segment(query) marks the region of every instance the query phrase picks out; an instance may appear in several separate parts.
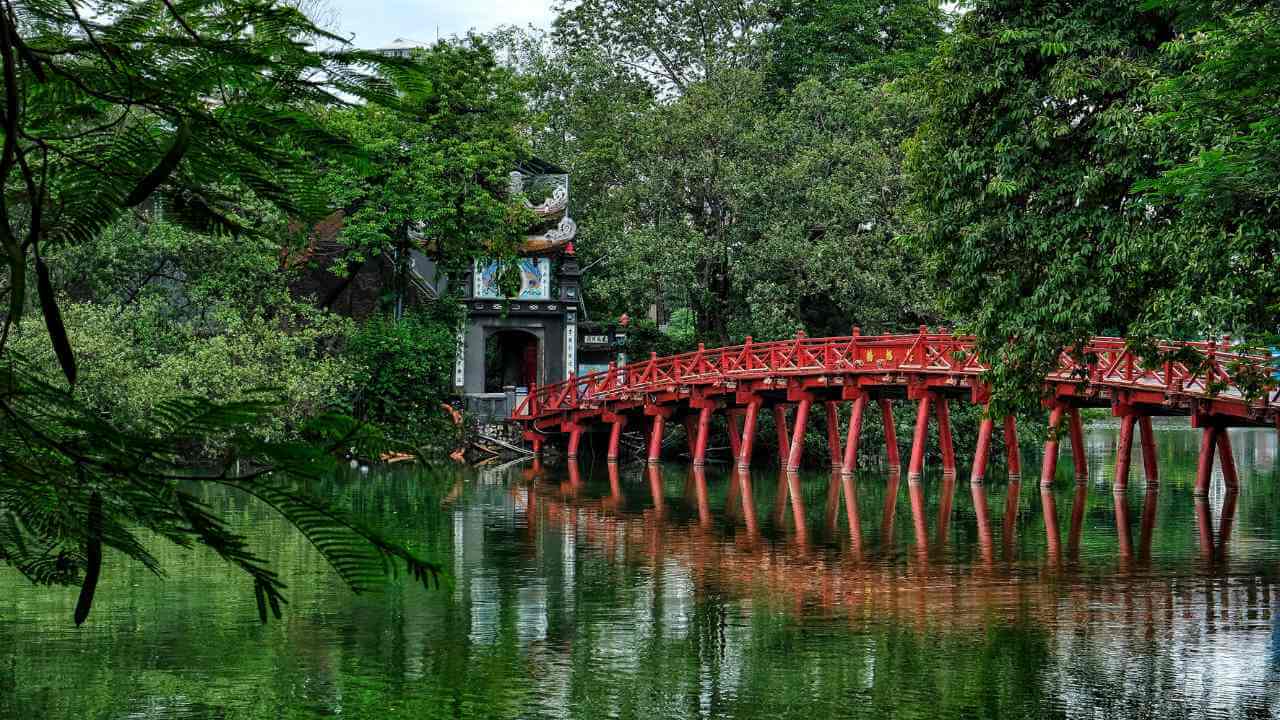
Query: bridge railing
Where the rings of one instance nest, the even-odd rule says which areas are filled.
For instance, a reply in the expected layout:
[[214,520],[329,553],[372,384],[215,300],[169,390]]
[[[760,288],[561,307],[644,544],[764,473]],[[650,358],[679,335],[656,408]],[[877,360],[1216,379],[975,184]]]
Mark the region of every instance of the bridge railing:
[[[575,377],[559,383],[533,388],[512,414],[512,419],[527,419],[597,405],[605,399],[722,379],[745,379],[847,372],[896,374],[902,371],[977,375],[987,369],[976,356],[973,337],[923,331],[917,334],[809,338],[802,335],[791,339],[736,345],[711,349],[703,348],[674,356],[656,357]],[[1223,352],[1214,341],[1161,344],[1161,355],[1182,356],[1148,368],[1121,338],[1096,337],[1084,348],[1082,363],[1070,350],[1061,353],[1058,371],[1049,378],[1138,387],[1156,387],[1174,392],[1205,396],[1245,397],[1246,393],[1236,384],[1234,373],[1254,373],[1265,379],[1271,374],[1269,357]],[[1265,401],[1280,404],[1280,388]]]

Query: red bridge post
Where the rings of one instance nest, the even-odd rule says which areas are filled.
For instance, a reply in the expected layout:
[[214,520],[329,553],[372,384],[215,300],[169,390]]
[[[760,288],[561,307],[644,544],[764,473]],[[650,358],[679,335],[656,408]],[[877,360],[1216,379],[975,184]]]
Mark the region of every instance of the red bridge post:
[[1226,487],[1229,492],[1235,492],[1238,488],[1238,479],[1231,445],[1227,428],[1223,427],[1219,431],[1217,439],[1218,460],[1222,470]]
[[879,405],[882,413],[883,431],[886,447],[888,468],[900,470],[901,465],[898,444],[896,436],[896,428],[891,401],[887,399],[879,399]]
[[754,395],[748,402],[743,427],[740,454],[738,460],[739,467],[744,470],[750,468],[759,412],[762,405],[762,399]]
[[1131,411],[1126,411],[1122,417],[1117,447],[1117,454],[1113,487],[1118,490],[1127,487],[1128,478],[1130,473],[1132,438],[1136,415]]
[[584,428],[580,423],[574,422],[569,425],[569,437],[567,455],[568,459],[575,459],[578,455],[579,448],[582,435]]
[[1155,445],[1155,441],[1150,416],[1144,415],[1139,418],[1139,428],[1141,432],[1141,446],[1143,455],[1144,469],[1148,487],[1158,484],[1158,464]]
[[1211,425],[1203,428],[1198,459],[1196,482],[1194,494],[1198,496],[1207,496],[1211,477],[1214,455],[1217,444],[1217,434],[1221,431],[1217,426]]
[[652,465],[660,462],[663,434],[666,420],[672,412],[669,408],[660,407],[653,405],[646,405],[644,410],[645,414],[652,415],[653,419],[648,445],[647,462]]
[[697,420],[693,459],[693,465],[697,467],[705,465],[706,452],[708,443],[711,417],[712,413],[716,407],[715,401],[709,401],[704,399],[700,401],[699,414]]
[[1021,480],[1021,457],[1015,417],[1011,415],[1005,417],[1003,421],[1004,435],[1006,445],[1007,469],[1009,480]]
[[1216,449],[1224,476],[1224,482],[1230,494],[1238,490],[1238,480],[1227,429],[1219,424],[1214,423],[1203,426],[1200,450],[1198,461],[1196,484],[1194,494],[1198,496],[1207,496],[1211,479],[1215,450]]
[[1069,410],[1068,419],[1074,469],[1077,482],[1086,482],[1088,475],[1087,460],[1083,438],[1082,425],[1078,408],[1072,406]]
[[918,401],[916,418],[908,472],[908,482],[917,481],[921,478],[924,466],[925,445],[927,438],[928,422],[932,397],[930,393],[924,392]]
[[842,474],[847,476],[852,475],[856,472],[858,449],[863,416],[868,397],[864,393],[858,395],[852,406],[850,423],[843,455]]
[[940,396],[934,399],[939,439],[943,462],[944,476],[955,477],[956,473],[956,464],[953,439],[951,429],[949,413],[949,400],[945,397]]
[[1056,401],[1051,410],[1049,421],[1049,432],[1045,443],[1040,482],[1042,486],[1048,486],[1053,483],[1057,467],[1059,444],[1059,434],[1065,407],[1064,402]]
[[606,413],[605,418],[611,426],[609,443],[607,457],[608,462],[616,463],[619,459],[621,434],[627,423],[627,416]]
[[986,412],[981,420],[970,480],[971,484],[979,484],[983,483],[987,466],[991,439],[994,428],[994,421]]
[[798,402],[787,459],[786,468],[790,473],[798,471],[803,454],[805,433],[810,409],[813,402],[812,396],[806,393]]
[[726,416],[726,424],[729,437],[730,449],[733,462],[737,462],[741,452],[741,438],[739,420],[742,410],[734,408],[727,411]]

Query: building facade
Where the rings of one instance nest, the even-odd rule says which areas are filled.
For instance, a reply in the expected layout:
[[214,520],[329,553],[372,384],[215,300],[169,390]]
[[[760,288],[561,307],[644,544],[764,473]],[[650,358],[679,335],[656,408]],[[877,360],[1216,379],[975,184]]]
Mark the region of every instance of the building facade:
[[522,197],[538,220],[520,246],[517,260],[520,283],[518,291],[509,298],[499,287],[499,276],[505,268],[493,260],[476,260],[466,278],[461,278],[466,316],[458,331],[454,383],[456,391],[466,399],[467,409],[484,419],[503,419],[531,387],[560,382],[579,370],[580,325],[585,313],[581,295],[581,270],[572,245],[578,229],[569,214],[569,176],[566,171],[544,161],[532,160],[511,173],[511,194]]

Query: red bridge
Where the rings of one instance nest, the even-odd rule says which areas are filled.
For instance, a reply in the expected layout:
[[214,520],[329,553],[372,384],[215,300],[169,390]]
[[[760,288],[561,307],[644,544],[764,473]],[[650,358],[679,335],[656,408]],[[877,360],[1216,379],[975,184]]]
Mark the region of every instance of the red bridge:
[[[980,376],[987,369],[975,354],[973,338],[921,329],[918,334],[867,336],[809,338],[800,333],[795,339],[711,349],[633,363],[531,390],[512,415],[537,453],[549,437],[567,437],[568,457],[576,458],[584,432],[609,429],[609,460],[618,460],[621,434],[629,423],[648,425],[648,461],[657,462],[667,421],[678,419],[686,424],[694,466],[704,465],[713,413],[725,412],[731,449],[740,468],[750,467],[759,412],[768,407],[773,413],[785,469],[798,470],[805,431],[814,403],[824,406],[831,464],[850,475],[856,468],[862,419],[870,402],[875,400],[883,414],[889,465],[900,468],[890,400],[904,398],[918,403],[907,476],[912,480],[922,474],[930,416],[936,419],[944,472],[954,474],[956,465],[948,404],[955,399],[986,406],[991,392]],[[1229,489],[1238,485],[1226,427],[1280,425],[1280,391],[1270,379],[1269,358],[1221,351],[1216,341],[1164,345],[1161,354],[1190,358],[1148,366],[1118,338],[1094,338],[1079,356],[1062,352],[1058,370],[1045,379],[1050,428],[1041,471],[1041,484],[1050,484],[1056,472],[1061,424],[1066,420],[1077,478],[1086,476],[1079,408],[1106,407],[1121,421],[1115,485],[1127,485],[1134,427],[1140,428],[1144,465],[1149,482],[1158,478],[1150,416],[1189,416],[1193,427],[1203,428],[1196,491],[1206,493],[1216,454]],[[985,416],[979,430],[971,481],[980,482],[984,478],[995,420]],[[1003,419],[1010,475],[1021,475],[1016,422],[1012,416]],[[851,420],[841,448],[837,409],[840,402],[852,402]]]

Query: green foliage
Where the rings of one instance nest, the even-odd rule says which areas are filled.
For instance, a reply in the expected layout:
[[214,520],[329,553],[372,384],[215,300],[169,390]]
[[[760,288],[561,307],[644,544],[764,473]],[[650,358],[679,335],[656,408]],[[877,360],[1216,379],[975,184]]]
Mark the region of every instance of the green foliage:
[[944,43],[924,85],[930,108],[909,152],[914,204],[922,228],[913,244],[926,256],[929,279],[941,290],[944,309],[978,335],[983,358],[992,363],[997,405],[1034,406],[1044,373],[1056,363],[1059,352],[1099,333],[1122,334],[1142,343],[1154,337],[1195,338],[1225,332],[1253,337],[1274,332],[1277,303],[1277,142],[1275,74],[1278,42],[1273,4],[1152,2],[1141,6],[1079,0],[1026,6],[980,1]]
[[950,19],[939,3],[928,0],[910,0],[883,2],[863,0],[837,0],[833,2],[807,2],[792,0],[779,0],[771,4],[769,13],[774,22],[768,33],[769,71],[774,83],[782,87],[792,87],[809,78],[824,80],[853,76],[873,82],[903,77],[928,63],[942,39]]
[[355,412],[357,417],[390,428],[399,438],[418,447],[429,445],[438,450],[451,450],[459,429],[454,426],[451,415],[443,406],[451,396],[453,363],[460,308],[448,300],[440,300],[426,311],[410,312],[398,321],[388,315],[371,318],[352,336],[346,355],[358,369],[353,380],[356,389]]
[[626,328],[627,337],[625,351],[632,363],[645,362],[653,353],[660,357],[688,352],[696,349],[697,342],[690,313],[682,310],[673,313],[671,321],[664,331],[650,320],[635,321]]
[[[507,34],[510,59],[524,71],[538,117],[550,118],[550,126],[534,135],[535,151],[566,166],[574,175],[575,216],[581,227],[579,250],[586,263],[604,259],[585,277],[588,300],[607,314],[641,316],[655,303],[664,317],[673,309],[688,309],[693,315],[698,340],[716,344],[752,335],[760,339],[787,336],[802,328],[814,333],[847,333],[852,323],[871,329],[915,324],[933,317],[931,300],[922,284],[912,281],[914,261],[892,241],[902,224],[901,144],[917,122],[919,102],[905,86],[864,84],[856,79],[810,79],[782,92],[772,87],[766,71],[723,63],[692,78],[655,78],[619,59],[614,32],[653,33],[644,51],[702,41],[681,36],[679,24],[660,23],[652,30],[636,26],[638,7],[601,18],[569,13],[557,26],[555,42]],[[705,49],[706,57],[732,57],[766,40],[763,27],[752,27],[730,47]],[[613,28],[604,38],[583,29],[607,27]]]
[[1091,0],[1023,6],[979,2],[945,42],[925,82],[929,111],[909,150],[913,198],[922,225],[915,244],[925,255],[930,280],[941,290],[945,310],[977,334],[982,358],[991,363],[996,405],[1034,406],[1043,379],[1063,347],[1079,344],[1092,335],[1126,328],[1150,291],[1168,280],[1152,256],[1153,227],[1163,221],[1159,210],[1132,197],[1135,183],[1154,174],[1159,158],[1174,150],[1144,123],[1143,100],[1150,78],[1160,69],[1159,45],[1173,36],[1166,14]]
[[666,92],[684,93],[695,84],[736,68],[759,65],[761,53],[760,38],[768,23],[768,3],[752,0],[680,0],[659,4],[637,0],[586,0],[571,4],[565,0],[558,0],[555,33],[561,47],[597,51],[613,65]]
[[[255,420],[251,432],[262,439],[297,440],[308,419],[340,406],[350,395],[358,366],[351,358],[325,353],[324,348],[345,338],[353,329],[349,320],[298,305],[287,315],[278,307],[271,318],[261,312],[243,315],[227,307],[215,308],[201,325],[173,323],[167,316],[169,307],[153,299],[122,307],[88,302],[64,304],[67,333],[80,359],[81,372],[75,396],[87,411],[111,419],[120,428],[147,433],[155,409],[174,398],[196,396],[219,401],[238,401],[252,397],[262,388],[272,388],[277,399],[269,413]],[[60,377],[46,331],[26,321],[21,332],[11,340],[12,350],[28,357],[49,383]],[[210,436],[185,449],[191,456],[216,457],[225,450],[224,437]]]
[[1186,156],[1167,156],[1158,176],[1138,184],[1147,199],[1169,214],[1171,221],[1157,232],[1150,257],[1166,259],[1162,268],[1174,282],[1154,289],[1138,322],[1147,334],[1174,336],[1198,330],[1211,323],[1261,341],[1280,332],[1280,135],[1280,88],[1274,80],[1280,72],[1280,7],[1273,3],[1234,3],[1168,2],[1161,5],[1181,12],[1182,33],[1160,48],[1176,69],[1153,86],[1152,98],[1156,113],[1147,122],[1176,146],[1190,149]]
[[[263,439],[299,439],[301,428],[309,419],[343,404],[350,395],[357,364],[334,352],[354,330],[353,322],[292,298],[287,287],[292,275],[280,268],[276,253],[266,241],[192,232],[169,223],[119,221],[91,240],[59,249],[47,257],[58,271],[53,281],[66,294],[59,295],[66,332],[79,357],[80,373],[75,395],[90,411],[111,419],[121,427],[141,431],[159,404],[179,397],[198,396],[220,401],[245,400],[260,388],[273,387],[279,400],[270,415],[260,418],[251,432]],[[30,321],[21,324],[10,341],[12,348],[42,370],[47,381],[55,382],[58,372],[47,330]],[[186,452],[206,460],[223,452],[222,438],[210,437]]]
[[329,111],[327,125],[355,142],[369,162],[358,165],[341,162],[326,164],[323,186],[332,203],[346,211],[341,241],[351,249],[350,260],[359,261],[392,248],[418,247],[451,271],[463,268],[471,258],[484,255],[502,257],[513,255],[518,241],[533,219],[507,192],[509,173],[528,152],[520,132],[524,108],[508,69],[498,65],[484,41],[474,37],[460,43],[441,43],[415,54],[413,61],[430,82],[421,87],[406,87],[399,103],[394,108],[369,104]]
[[[261,261],[252,238],[281,233],[286,217],[300,227],[330,212],[316,160],[358,162],[359,148],[316,118],[318,108],[355,99],[398,105],[395,90],[421,86],[418,67],[373,53],[316,47],[344,41],[319,29],[293,5],[265,0],[187,0],[179,2],[0,0],[0,68],[4,77],[0,159],[0,244],[7,268],[1,291],[8,299],[0,343],[0,562],[19,568],[34,582],[83,583],[74,621],[86,620],[107,549],[161,570],[134,534],[144,529],[180,546],[205,544],[252,579],[263,621],[269,608],[278,616],[284,585],[238,534],[177,484],[183,478],[230,485],[263,499],[305,534],[353,590],[366,590],[400,562],[425,583],[437,568],[359,526],[343,512],[310,497],[298,481],[331,471],[335,453],[353,446],[374,455],[397,446],[349,417],[324,413],[285,431],[313,438],[314,445],[278,442],[263,420],[283,416],[275,394],[255,391],[243,384],[268,378],[276,386],[295,361],[315,359],[314,343],[332,335],[321,319],[301,317],[287,308],[247,312],[233,272],[186,296],[188,304],[164,302],[164,286],[133,262],[157,248],[120,246],[120,275],[133,278],[130,294],[114,298],[118,312],[86,303],[62,309],[49,260],[93,241],[128,213],[162,209],[168,219],[247,243],[219,250]],[[226,452],[210,473],[193,479],[185,451],[212,441]],[[53,380],[49,355],[37,366],[10,346],[44,337],[67,377]],[[29,299],[29,266],[34,264],[45,334],[19,324]],[[138,335],[113,335],[131,327],[163,351],[136,353]],[[135,384],[122,393],[110,374],[123,370]],[[295,324],[310,324],[314,331],[276,340]],[[87,294],[103,290],[101,277],[80,282]],[[86,357],[76,343],[78,334],[102,358]]]

